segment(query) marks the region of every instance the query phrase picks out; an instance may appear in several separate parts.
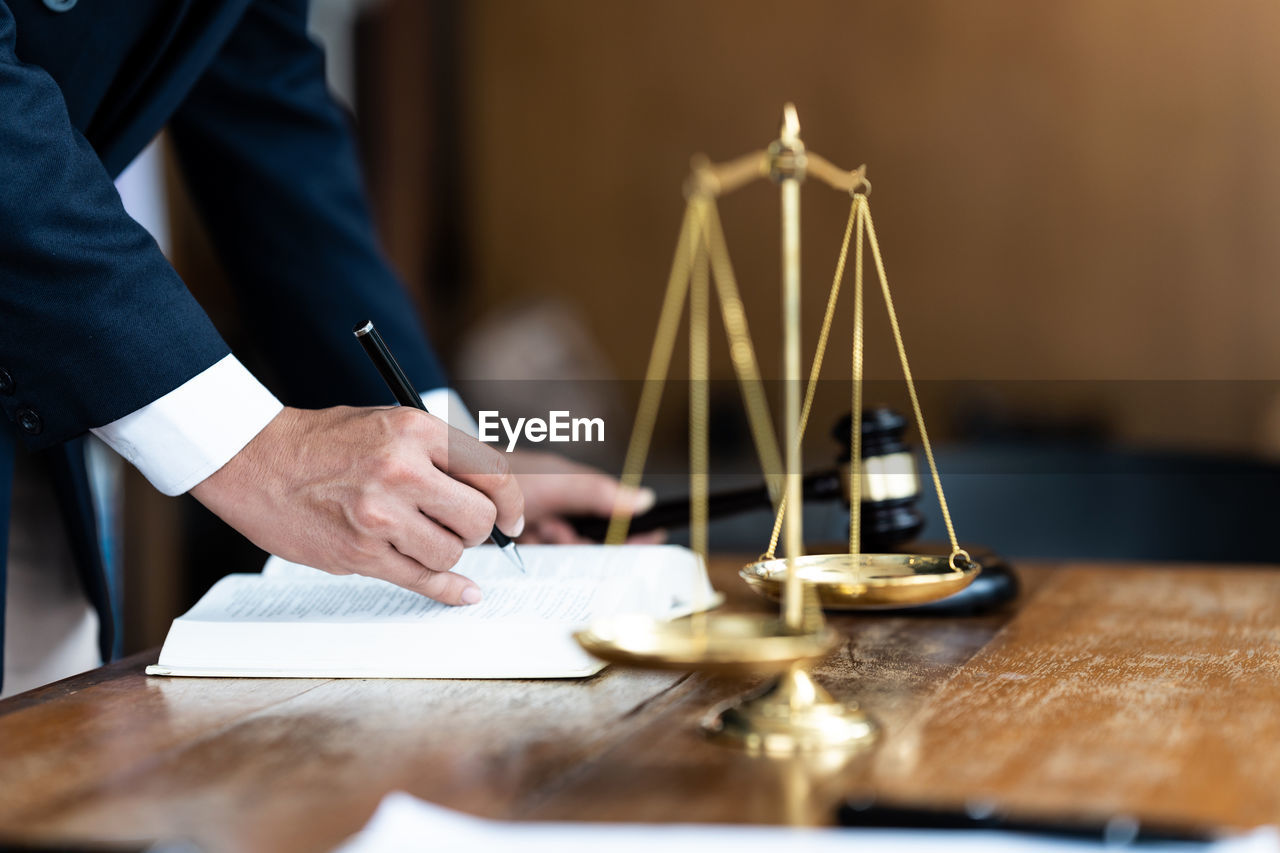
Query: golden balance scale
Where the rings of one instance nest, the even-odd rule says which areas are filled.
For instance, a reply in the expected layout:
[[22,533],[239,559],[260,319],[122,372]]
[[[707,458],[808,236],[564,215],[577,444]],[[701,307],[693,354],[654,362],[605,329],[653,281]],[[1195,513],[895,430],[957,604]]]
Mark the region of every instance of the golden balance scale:
[[[632,614],[598,621],[575,636],[590,654],[614,664],[668,670],[767,674],[775,677],[760,691],[709,713],[702,726],[716,740],[772,756],[862,746],[875,737],[876,725],[855,703],[835,701],[812,677],[808,668],[839,645],[840,635],[824,622],[822,608],[848,609],[924,603],[948,596],[968,585],[981,570],[957,542],[918,401],[870,215],[864,166],[848,173],[804,148],[794,105],[785,106],[780,138],[764,150],[718,166],[698,157],[686,188],[688,202],[623,470],[622,483],[635,487],[640,482],[685,302],[689,301],[691,548],[707,560],[709,296],[713,279],[753,438],[777,515],[767,551],[739,573],[755,590],[781,602],[780,615],[704,612],[671,622]],[[951,543],[950,556],[860,554],[862,364],[863,342],[863,237],[870,246],[919,431]],[[848,553],[805,555],[803,546],[801,445],[828,339],[852,238],[854,247],[850,532]],[[781,186],[785,460],[781,459],[743,309],[716,208],[716,198],[766,176]],[[854,197],[803,402],[801,398],[800,187],[808,175]],[[605,543],[618,545],[626,540],[628,517],[619,510],[612,517]],[[785,558],[774,557],[785,524]]]

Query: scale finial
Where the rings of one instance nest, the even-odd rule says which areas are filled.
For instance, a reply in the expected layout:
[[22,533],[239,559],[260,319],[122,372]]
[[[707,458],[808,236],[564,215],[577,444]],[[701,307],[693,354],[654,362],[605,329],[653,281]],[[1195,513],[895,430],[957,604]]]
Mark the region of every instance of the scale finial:
[[797,110],[793,102],[788,102],[784,104],[783,113],[783,118],[780,135],[781,139],[784,143],[794,143],[799,139],[800,127]]

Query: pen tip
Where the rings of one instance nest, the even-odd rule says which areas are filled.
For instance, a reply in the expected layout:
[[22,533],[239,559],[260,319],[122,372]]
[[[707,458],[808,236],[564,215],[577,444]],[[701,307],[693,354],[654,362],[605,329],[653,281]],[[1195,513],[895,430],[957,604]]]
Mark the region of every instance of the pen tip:
[[514,540],[501,550],[505,551],[522,573],[528,573],[525,564],[516,547]]
[[358,337],[368,334],[373,328],[373,324],[371,320],[367,320],[356,324],[353,329],[353,334]]

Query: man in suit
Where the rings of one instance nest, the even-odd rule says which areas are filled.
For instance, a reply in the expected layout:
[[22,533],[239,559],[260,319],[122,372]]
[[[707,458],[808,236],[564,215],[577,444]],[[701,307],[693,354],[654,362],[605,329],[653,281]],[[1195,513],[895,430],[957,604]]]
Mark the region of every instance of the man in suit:
[[[372,318],[433,409],[446,401],[445,378],[400,284],[378,249],[344,117],[326,92],[321,52],[306,38],[306,0],[0,0],[0,384],[0,405],[9,423],[0,428],[0,519],[8,516],[15,453],[38,452],[20,466],[48,485],[67,522],[66,563],[74,563],[82,592],[97,613],[100,650],[105,657],[113,635],[81,443],[90,430],[135,465],[166,495],[188,492],[262,548],[330,571],[376,575],[450,604],[474,603],[484,593],[450,570],[465,547],[483,542],[493,524],[513,536],[533,526],[556,539],[569,536],[560,513],[611,511],[615,498],[642,510],[651,494],[621,494],[612,479],[558,462],[549,469],[565,473],[523,491],[505,456],[414,410],[379,407],[389,394],[350,335],[352,322]],[[125,213],[111,181],[165,125],[187,184],[233,282],[247,324],[273,377],[270,391],[237,360],[148,234]]]

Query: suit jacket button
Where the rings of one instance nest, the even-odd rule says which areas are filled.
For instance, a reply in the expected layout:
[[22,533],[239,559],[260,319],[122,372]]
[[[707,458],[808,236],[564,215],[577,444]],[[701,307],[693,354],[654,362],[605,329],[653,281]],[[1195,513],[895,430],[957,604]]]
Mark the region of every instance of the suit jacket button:
[[12,395],[15,390],[16,384],[10,372],[4,368],[0,368],[0,394],[7,395]]
[[77,5],[78,0],[43,0],[44,5],[50,10],[54,12],[64,12],[69,11]]
[[43,423],[41,418],[37,412],[29,408],[23,408],[18,410],[17,415],[17,422],[20,428],[25,432],[31,435],[37,435],[41,433],[43,429]]

